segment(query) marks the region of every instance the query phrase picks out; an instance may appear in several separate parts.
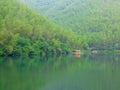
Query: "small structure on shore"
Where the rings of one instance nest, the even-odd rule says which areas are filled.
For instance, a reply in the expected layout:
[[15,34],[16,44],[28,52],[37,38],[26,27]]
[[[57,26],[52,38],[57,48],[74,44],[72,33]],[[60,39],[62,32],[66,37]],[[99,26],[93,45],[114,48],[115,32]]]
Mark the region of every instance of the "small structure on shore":
[[92,53],[93,54],[97,54],[99,52],[97,50],[93,50]]
[[73,50],[72,53],[74,55],[80,55],[81,54],[80,50]]

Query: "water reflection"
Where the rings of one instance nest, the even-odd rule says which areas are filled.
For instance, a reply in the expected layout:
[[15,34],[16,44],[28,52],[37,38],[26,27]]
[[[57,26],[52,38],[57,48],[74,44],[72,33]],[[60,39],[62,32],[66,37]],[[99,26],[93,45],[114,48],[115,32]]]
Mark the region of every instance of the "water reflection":
[[73,56],[77,58],[80,58],[81,55],[79,54],[74,54]]
[[2,62],[0,65],[0,90],[119,90],[120,88],[120,84],[119,86],[120,81],[120,77],[119,79],[120,73],[120,59],[119,61],[120,56],[116,54],[111,54],[113,55],[83,55],[79,57],[76,58],[75,56],[64,56],[44,57],[34,57],[30,58],[26,57],[14,58],[6,57],[8,58],[0,58],[0,59]]

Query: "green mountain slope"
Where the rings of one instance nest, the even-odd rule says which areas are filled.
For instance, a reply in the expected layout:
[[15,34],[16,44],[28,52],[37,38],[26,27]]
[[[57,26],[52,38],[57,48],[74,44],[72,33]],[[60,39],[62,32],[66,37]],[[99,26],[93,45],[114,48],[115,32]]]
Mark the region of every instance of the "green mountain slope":
[[33,10],[29,8],[25,5],[18,3],[17,0],[0,0],[0,55],[25,55],[40,54],[44,55],[47,54],[52,53],[50,54],[57,53],[66,53],[70,51],[70,48],[75,48],[78,43],[77,37],[73,32],[69,30],[69,31],[62,28],[51,22],[42,16],[37,13]]
[[119,49],[120,41],[119,37],[120,33],[120,1],[118,0],[33,0],[21,0],[38,11],[44,15],[58,24],[66,28],[71,28],[71,29],[79,34],[83,42],[83,43],[87,43],[83,45],[85,46],[97,48],[102,48],[100,49],[107,48],[111,49],[115,48]]
[[113,26],[119,26],[120,24],[119,19],[120,19],[119,15],[120,17],[120,4],[119,0],[33,0],[23,0],[23,1],[37,10],[41,13],[43,14],[57,23],[68,28],[72,28],[74,31],[81,32],[94,32],[104,30],[107,28],[111,30],[110,28],[116,28]]

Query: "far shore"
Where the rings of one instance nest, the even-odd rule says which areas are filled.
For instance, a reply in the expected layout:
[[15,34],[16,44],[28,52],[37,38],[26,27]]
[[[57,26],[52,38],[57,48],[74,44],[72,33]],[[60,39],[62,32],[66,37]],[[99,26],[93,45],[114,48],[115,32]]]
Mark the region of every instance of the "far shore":
[[81,52],[81,54],[110,54],[115,53],[120,54],[120,50],[80,50]]

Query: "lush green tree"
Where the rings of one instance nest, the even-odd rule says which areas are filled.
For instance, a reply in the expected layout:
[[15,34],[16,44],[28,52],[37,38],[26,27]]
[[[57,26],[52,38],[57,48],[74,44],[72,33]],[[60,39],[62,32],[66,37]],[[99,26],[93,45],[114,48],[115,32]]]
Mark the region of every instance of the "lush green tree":
[[71,42],[71,38],[74,38],[78,36],[72,31],[69,31],[55,24],[48,20],[44,17],[39,14],[25,5],[24,5],[20,3],[16,0],[1,0],[0,3],[0,55],[15,55],[13,56],[20,55],[28,55],[26,56],[37,54],[43,55],[50,54],[56,54],[70,51],[70,48],[75,47],[75,43],[73,46],[72,43],[77,41],[76,40],[75,38],[73,42]]

